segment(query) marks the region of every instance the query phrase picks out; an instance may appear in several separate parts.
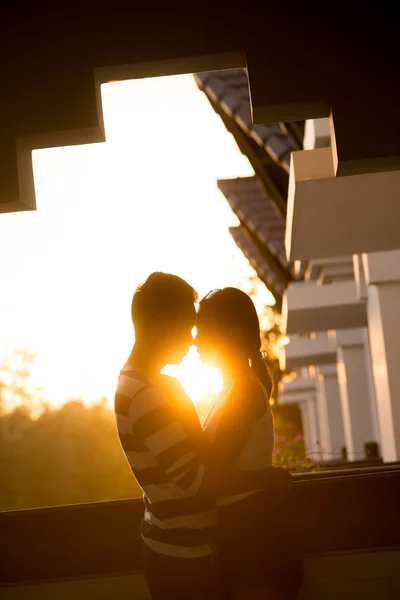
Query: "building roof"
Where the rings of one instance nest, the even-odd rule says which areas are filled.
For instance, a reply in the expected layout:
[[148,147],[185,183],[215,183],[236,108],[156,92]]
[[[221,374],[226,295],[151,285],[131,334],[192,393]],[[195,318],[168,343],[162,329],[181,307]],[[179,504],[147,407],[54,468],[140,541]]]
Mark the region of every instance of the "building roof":
[[261,279],[275,296],[278,306],[281,302],[283,293],[289,282],[296,278],[293,266],[287,262],[284,241],[285,235],[286,209],[291,151],[301,149],[305,123],[280,123],[265,125],[255,125],[252,121],[247,74],[244,69],[198,73],[194,75],[197,85],[206,95],[212,107],[221,118],[228,131],[234,136],[239,148],[248,158],[256,176],[218,181],[218,186],[240,221],[242,226],[230,229],[230,233]]
[[277,211],[284,217],[286,213],[286,207],[289,169],[291,151],[301,149],[304,123],[280,123],[265,125],[256,125],[252,124],[248,79],[244,69],[198,73],[194,75],[197,85],[206,95],[213,108],[222,119],[227,129],[233,134],[240,149],[248,158],[266,191],[270,194],[271,200],[276,206]]
[[274,297],[278,306],[280,306],[282,299],[282,295],[286,287],[285,282],[277,273],[265,257],[249,232],[243,224],[235,227],[230,227],[229,231],[236,244],[256,272],[259,278],[266,286],[270,290]]
[[277,213],[270,197],[265,193],[256,177],[244,177],[234,179],[218,180],[218,187],[224,195],[232,209],[241,221],[247,228],[280,264],[283,269],[293,272],[286,259],[284,240],[285,234],[285,222]]
[[289,134],[284,124],[280,123],[268,125],[254,125],[252,121],[249,91],[247,76],[243,68],[233,70],[209,72],[195,74],[195,79],[200,88],[215,102],[219,103],[226,113],[232,116],[242,129],[260,145],[277,164],[289,172],[290,164],[290,153],[299,147]]
[[267,286],[275,298],[278,306],[281,302],[283,293],[290,281],[294,280],[294,272],[292,264],[288,263],[286,259],[284,242],[285,230],[285,221],[277,213],[273,204],[255,176],[232,179],[218,180],[218,186],[242,225],[238,228],[230,228],[230,232],[236,243],[256,271],[260,278]]

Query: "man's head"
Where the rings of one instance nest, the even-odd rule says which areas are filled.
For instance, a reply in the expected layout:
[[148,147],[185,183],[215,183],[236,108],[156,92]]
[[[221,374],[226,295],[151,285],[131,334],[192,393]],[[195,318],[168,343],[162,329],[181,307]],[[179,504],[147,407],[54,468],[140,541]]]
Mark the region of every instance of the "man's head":
[[154,272],[137,289],[133,297],[131,311],[136,341],[147,348],[159,362],[166,364],[179,364],[188,350],[189,346],[193,343],[192,330],[195,324],[196,314],[194,304],[197,299],[197,293],[186,281],[175,275],[158,272]]

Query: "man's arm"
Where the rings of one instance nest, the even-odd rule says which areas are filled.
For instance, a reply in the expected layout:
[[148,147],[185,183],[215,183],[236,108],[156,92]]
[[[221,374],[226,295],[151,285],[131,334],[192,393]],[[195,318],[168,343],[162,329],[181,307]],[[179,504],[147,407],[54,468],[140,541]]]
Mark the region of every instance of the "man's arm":
[[181,410],[166,397],[165,393],[157,386],[141,388],[131,400],[129,419],[131,423],[131,430],[136,439],[153,455],[168,480],[176,484],[188,495],[196,494],[200,489],[204,477],[205,465],[199,442],[195,435],[191,435],[192,417],[189,411],[183,419]]
[[[208,501],[225,489],[237,492],[260,488],[261,475],[250,472],[235,472],[230,468],[231,462],[239,450],[239,444],[229,445],[231,438],[228,434],[233,425],[227,422],[224,435],[220,440],[220,449],[206,447],[205,436],[201,438],[191,434],[189,425],[182,417],[182,413],[166,398],[161,390],[154,386],[144,386],[131,398],[129,419],[131,430],[135,437],[155,458],[168,479],[180,487],[185,494],[190,495],[198,494],[205,497]],[[216,452],[222,452],[222,460],[216,458]],[[225,444],[227,451],[222,450]]]

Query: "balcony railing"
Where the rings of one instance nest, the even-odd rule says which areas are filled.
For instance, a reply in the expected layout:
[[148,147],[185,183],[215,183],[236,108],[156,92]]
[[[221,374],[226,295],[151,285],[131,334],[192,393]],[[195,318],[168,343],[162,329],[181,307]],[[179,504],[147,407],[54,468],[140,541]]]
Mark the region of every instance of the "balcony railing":
[[[381,467],[295,475],[287,508],[287,520],[297,535],[305,556],[306,578],[299,599],[371,599],[388,600],[400,598],[400,466],[394,465]],[[141,499],[126,500],[6,512],[0,513],[1,560],[0,565],[0,597],[5,600],[18,599],[104,598],[145,600],[148,596],[141,569],[141,545],[138,530],[143,508]]]

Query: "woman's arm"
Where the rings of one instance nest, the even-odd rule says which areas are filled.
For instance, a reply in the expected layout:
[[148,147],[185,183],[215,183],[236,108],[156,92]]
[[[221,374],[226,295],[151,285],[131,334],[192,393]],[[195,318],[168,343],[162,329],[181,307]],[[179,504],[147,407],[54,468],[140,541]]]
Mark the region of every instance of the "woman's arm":
[[219,423],[218,423],[215,437],[210,449],[213,462],[216,468],[222,471],[232,468],[239,457],[250,436],[251,430],[255,421],[261,418],[266,409],[264,396],[261,386],[257,380],[247,377],[234,383],[232,390],[224,405]]
[[267,408],[263,391],[259,382],[252,378],[245,378],[235,383],[230,395],[224,406],[220,421],[218,424],[214,442],[208,447],[207,478],[215,491],[216,495],[226,495],[264,488],[269,484],[271,468],[264,471],[240,471],[233,468],[245,445],[250,435],[252,427],[255,421],[261,418]]
[[[190,440],[194,444],[196,456],[205,466],[204,476],[199,492],[204,493],[208,496],[227,495],[266,487],[266,480],[270,481],[270,474],[265,472],[243,471],[233,470],[232,466],[239,455],[247,440],[252,424],[262,413],[265,408],[265,401],[263,395],[259,398],[261,388],[255,380],[249,379],[245,382],[251,384],[248,388],[243,384],[236,384],[224,408],[223,422],[218,426],[217,438],[211,446],[203,432],[193,403],[184,391],[180,383],[174,378],[167,376],[160,376],[160,382],[162,387],[172,400],[176,410],[181,413],[182,420],[186,425]],[[256,408],[257,402],[260,414],[251,411]],[[235,422],[238,414],[238,423]]]

